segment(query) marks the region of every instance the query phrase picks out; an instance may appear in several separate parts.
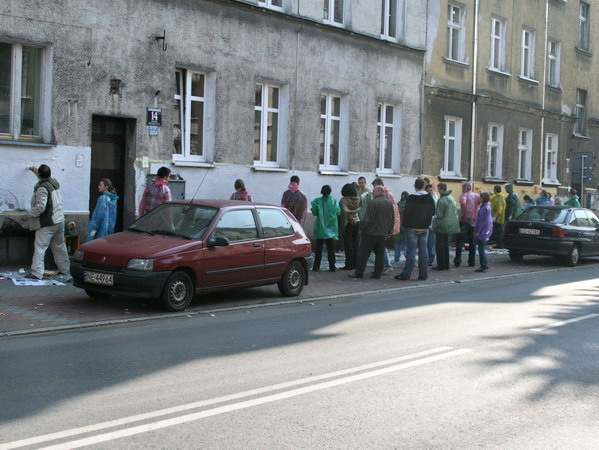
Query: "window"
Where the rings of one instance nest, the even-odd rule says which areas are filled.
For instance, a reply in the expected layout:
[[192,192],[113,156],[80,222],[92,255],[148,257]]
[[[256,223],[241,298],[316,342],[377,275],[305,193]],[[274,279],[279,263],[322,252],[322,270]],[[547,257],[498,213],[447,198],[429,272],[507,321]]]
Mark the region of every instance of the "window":
[[547,82],[549,86],[556,87],[560,87],[560,43],[549,39],[548,44],[547,65],[548,63],[547,72]]
[[226,238],[231,242],[259,239],[253,214],[251,210],[235,210],[226,213],[222,216],[215,228],[213,234],[212,238],[218,238],[222,237]]
[[394,134],[395,106],[383,103],[379,103],[377,110],[377,140],[376,144],[377,154],[377,171],[382,172],[393,173],[394,159],[394,151],[395,143]]
[[558,141],[558,136],[555,134],[551,134],[547,133],[545,139],[545,171],[544,178],[543,182],[557,183],[557,163]]
[[579,48],[583,50],[589,50],[589,38],[590,22],[589,24],[590,16],[590,4],[581,1],[579,12]]
[[344,21],[344,0],[324,0],[324,21],[332,24],[343,25]]
[[533,31],[526,29],[522,29],[521,56],[521,72],[520,74],[523,78],[534,79],[534,69],[535,47],[535,34]]
[[487,146],[487,167],[486,176],[489,178],[494,178],[498,179],[501,178],[502,170],[503,133],[503,125],[491,123],[488,125]]
[[321,97],[321,115],[320,144],[320,163],[321,169],[327,169],[340,170],[341,112],[341,98],[337,96],[324,93]]
[[532,177],[531,172],[532,148],[532,130],[528,129],[520,128],[518,138],[518,180],[526,180],[530,181]]
[[394,40],[398,39],[400,35],[400,13],[399,9],[401,0],[382,0],[381,37],[385,39]]
[[175,73],[175,80],[176,86],[174,98],[173,121],[173,160],[178,161],[205,162],[209,161],[209,150],[211,146],[212,137],[207,125],[213,115],[212,106],[214,101],[208,95],[212,90],[212,75],[201,72],[181,69],[177,69]]
[[273,9],[281,9],[282,11],[283,5],[283,0],[258,0],[258,5],[263,6],[269,7]]
[[575,130],[575,134],[582,135],[586,135],[586,104],[587,90],[577,89],[576,105],[575,109],[576,119]]
[[50,77],[46,75],[46,71],[51,69],[47,60],[49,56],[49,51],[43,48],[16,44],[0,43],[0,138],[25,139],[31,139],[36,140],[49,138],[49,130],[51,107],[48,97],[51,91],[49,83]]
[[282,211],[275,209],[267,209],[259,208],[257,210],[262,228],[264,238],[280,237],[294,234],[294,230],[288,219]]
[[280,93],[281,89],[277,86],[258,83],[255,90],[254,149],[254,165],[279,167],[279,133],[280,111]]
[[449,176],[461,176],[461,161],[462,127],[462,119],[457,117],[445,116],[444,152],[444,159],[442,175]]
[[496,18],[492,18],[491,29],[491,53],[490,68],[499,71],[506,71],[505,66],[506,26],[505,21]]
[[464,13],[462,8],[452,4],[448,4],[447,45],[447,58],[451,60],[460,61],[464,61]]

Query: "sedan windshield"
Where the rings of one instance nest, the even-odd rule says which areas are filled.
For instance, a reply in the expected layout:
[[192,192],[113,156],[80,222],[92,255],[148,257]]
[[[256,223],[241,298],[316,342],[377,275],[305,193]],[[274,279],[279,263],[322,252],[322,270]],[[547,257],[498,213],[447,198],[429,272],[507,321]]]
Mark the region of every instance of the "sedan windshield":
[[524,211],[517,218],[517,220],[534,222],[559,223],[565,223],[566,218],[568,213],[568,209],[555,208],[539,206],[533,206]]
[[189,204],[169,203],[160,206],[138,219],[128,230],[134,232],[163,236],[175,237],[187,239],[201,240],[212,220],[219,209],[208,207]]

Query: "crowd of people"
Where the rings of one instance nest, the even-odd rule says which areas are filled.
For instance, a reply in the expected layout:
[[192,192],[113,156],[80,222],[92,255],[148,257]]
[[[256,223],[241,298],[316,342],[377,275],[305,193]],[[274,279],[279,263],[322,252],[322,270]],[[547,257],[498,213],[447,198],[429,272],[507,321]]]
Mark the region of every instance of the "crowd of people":
[[[321,195],[310,202],[310,210],[314,218],[313,238],[315,243],[312,271],[320,271],[323,250],[326,244],[329,271],[336,271],[336,242],[342,240],[346,263],[340,270],[354,271],[349,276],[353,278],[363,278],[369,256],[374,252],[375,262],[371,277],[376,279],[394,270],[389,248],[394,248],[394,261],[399,263],[401,254],[405,254],[405,264],[402,271],[394,277],[399,280],[410,280],[418,254],[418,280],[428,279],[428,268],[436,262],[435,270],[448,270],[450,266],[449,246],[453,236],[455,243],[454,266],[460,268],[463,249],[468,243],[468,267],[474,267],[477,249],[479,256],[479,272],[485,272],[489,269],[485,247],[491,242],[498,248],[503,248],[503,230],[506,221],[533,205],[558,205],[562,202],[543,189],[536,200],[525,194],[523,208],[511,184],[506,185],[504,194],[500,185],[494,185],[493,196],[486,192],[479,194],[472,191],[472,183],[463,183],[458,206],[444,182],[435,186],[426,178],[416,178],[413,193],[402,191],[399,202],[381,178],[374,178],[371,190],[363,175],[355,182],[345,184],[341,190],[341,200],[336,200],[329,185],[321,186]],[[51,177],[51,168],[43,164],[29,169],[40,179],[34,188],[31,210],[22,219],[35,232],[34,255],[29,278],[38,279],[57,274],[44,271],[44,254],[51,247],[59,273],[68,275],[69,259],[64,240],[64,217],[58,181]],[[112,234],[115,229],[119,196],[109,178],[102,178],[98,185],[99,197],[89,222],[84,242]],[[154,181],[145,187],[138,209],[140,217],[173,197],[167,184],[172,170],[161,166]],[[307,196],[300,190],[300,178],[293,174],[287,189],[283,194],[281,204],[291,212],[301,225],[305,226],[308,204]],[[253,201],[242,179],[236,179],[230,200]],[[571,189],[564,206],[581,207],[576,190]]]

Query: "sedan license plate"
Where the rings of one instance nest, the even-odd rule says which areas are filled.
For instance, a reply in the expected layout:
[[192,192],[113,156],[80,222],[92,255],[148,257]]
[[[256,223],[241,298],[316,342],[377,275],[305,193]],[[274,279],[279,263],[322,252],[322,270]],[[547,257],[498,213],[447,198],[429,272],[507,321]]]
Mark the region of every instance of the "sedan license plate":
[[540,235],[540,231],[539,229],[521,228],[520,227],[519,231],[521,234],[536,235]]
[[101,273],[84,271],[84,281],[88,283],[96,284],[100,285],[113,286],[113,274],[105,274]]

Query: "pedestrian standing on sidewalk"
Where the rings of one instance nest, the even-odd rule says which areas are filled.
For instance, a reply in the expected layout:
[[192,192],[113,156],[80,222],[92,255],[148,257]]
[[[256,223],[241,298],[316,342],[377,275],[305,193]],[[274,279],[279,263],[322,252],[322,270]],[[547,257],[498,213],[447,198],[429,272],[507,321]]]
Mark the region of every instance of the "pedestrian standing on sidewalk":
[[541,189],[539,196],[535,201],[535,205],[540,206],[549,205],[549,201],[547,193],[547,191],[543,189]]
[[[427,246],[429,262],[429,266],[433,265],[435,259],[436,251],[436,233],[432,231],[434,225],[435,217],[433,217],[431,225],[431,229],[429,231],[427,242]],[[436,206],[439,197],[437,192],[435,191],[435,187],[430,182],[428,178],[423,178],[426,184],[425,189],[428,194],[432,196]]]
[[503,240],[505,217],[506,202],[504,194],[501,191],[501,186],[495,184],[494,189],[494,195],[492,196],[490,201],[491,205],[491,212],[493,219],[493,234],[491,239],[494,243],[496,248],[500,249],[504,248]]
[[362,278],[365,270],[368,259],[373,249],[375,254],[375,262],[374,271],[371,277],[376,279],[380,278],[383,271],[384,261],[385,241],[393,232],[394,220],[393,207],[385,197],[385,192],[383,186],[375,186],[373,190],[373,198],[369,203],[366,213],[360,223],[361,239],[358,259],[354,274],[348,276],[352,278]]
[[465,241],[469,246],[468,267],[475,267],[476,246],[474,235],[474,225],[479,207],[480,203],[480,199],[478,194],[472,191],[472,184],[468,182],[462,184],[462,193],[459,198],[460,208],[460,233],[457,237],[456,242],[456,252],[454,260],[455,267],[461,266],[461,256]]
[[359,227],[360,219],[359,215],[360,207],[360,198],[353,184],[349,183],[343,186],[341,193],[342,197],[339,203],[341,209],[342,229],[345,258],[345,265],[340,269],[345,270],[354,270],[356,266],[358,254],[359,237]]
[[360,207],[359,216],[361,220],[365,216],[367,207],[370,200],[372,200],[372,193],[370,190],[365,177],[361,175],[358,179],[358,195],[360,198]]
[[[407,244],[405,232],[402,226],[399,233],[394,235],[394,248],[395,252],[394,256],[394,260],[396,263],[400,261],[400,257],[403,252],[405,258]],[[400,200],[398,203],[398,210],[401,218],[403,216],[405,209],[405,205],[409,194],[407,191],[403,191],[401,195]]]
[[237,179],[234,184],[235,192],[231,195],[230,200],[237,200],[244,201],[253,202],[252,196],[247,192],[244,181],[240,179]]
[[168,182],[171,171],[168,167],[162,167],[157,171],[157,175],[154,181],[146,187],[142,196],[138,209],[139,215],[140,217],[146,214],[158,206],[168,201],[172,200],[171,190],[168,186]]
[[460,232],[458,213],[455,201],[451,195],[451,191],[447,191],[447,187],[446,183],[439,183],[438,190],[440,197],[436,204],[435,217],[433,221],[433,229],[436,234],[436,247],[437,263],[436,270],[449,270],[450,263],[449,256],[449,237]]
[[296,174],[290,177],[290,183],[287,190],[282,194],[281,205],[289,210],[303,227],[305,224],[308,203],[307,198],[300,189],[300,178]]
[[517,195],[513,190],[513,184],[510,183],[506,185],[505,189],[507,194],[506,200],[505,217],[505,222],[515,218],[521,213],[520,201]]
[[489,204],[490,198],[489,194],[486,192],[482,192],[480,198],[482,203],[478,212],[475,224],[475,237],[477,241],[479,256],[480,267],[475,271],[480,272],[485,272],[489,269],[485,248],[485,244],[489,239],[493,231],[493,221],[491,213],[491,208]]
[[569,198],[562,204],[565,206],[577,207],[581,207],[581,205],[577,193],[576,189],[571,189],[569,192],[568,196]]
[[394,278],[401,280],[409,280],[414,267],[416,252],[418,252],[418,258],[419,280],[426,280],[428,277],[428,251],[427,246],[428,234],[435,211],[435,206],[433,198],[424,189],[426,183],[423,179],[417,178],[414,185],[415,191],[407,198],[403,222],[407,238],[407,251],[406,262],[403,271]]
[[98,190],[101,194],[98,198],[95,209],[89,222],[84,242],[110,235],[114,232],[116,221],[118,195],[109,178],[104,178],[99,181]]
[[44,262],[46,251],[50,246],[59,272],[63,275],[69,275],[70,262],[64,239],[64,219],[63,206],[59,182],[51,176],[51,168],[43,163],[37,168],[33,167],[29,168],[39,179],[35,186],[31,202],[31,209],[21,220],[29,223],[29,229],[35,230],[34,252],[32,261],[31,272],[25,277],[40,280],[45,276],[52,276],[56,273],[45,273]]
[[316,241],[316,246],[313,267],[313,271],[319,271],[321,262],[323,246],[326,242],[328,256],[329,270],[332,272],[336,270],[335,245],[334,241],[338,239],[338,217],[341,212],[338,202],[330,195],[332,191],[330,185],[324,185],[321,189],[322,196],[311,201],[311,211],[315,218],[314,232],[313,234]]
[[524,205],[523,210],[524,211],[531,207],[531,206],[535,206],[535,204],[534,200],[527,194],[523,196],[523,199],[525,203],[525,207]]
[[[394,225],[392,234],[394,235],[399,233],[401,229],[401,221],[398,207],[398,203],[390,188],[384,187],[384,183],[382,179],[377,177],[372,181],[373,187],[379,186],[384,188],[384,195],[387,200],[391,203],[393,209],[394,215]],[[392,272],[393,268],[392,262],[389,253],[385,243],[384,254],[385,259],[384,266],[384,273]]]

